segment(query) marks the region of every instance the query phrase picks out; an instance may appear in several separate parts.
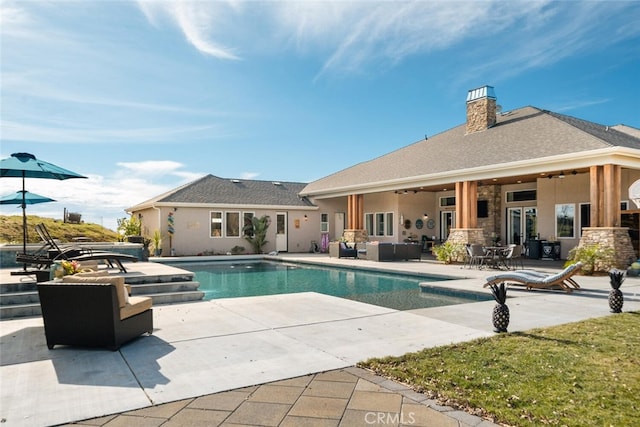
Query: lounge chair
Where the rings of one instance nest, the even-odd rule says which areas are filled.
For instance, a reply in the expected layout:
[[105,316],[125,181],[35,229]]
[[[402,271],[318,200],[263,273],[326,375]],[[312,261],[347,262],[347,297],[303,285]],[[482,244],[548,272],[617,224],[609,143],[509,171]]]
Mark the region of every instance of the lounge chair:
[[126,273],[127,271],[121,261],[127,261],[138,262],[138,257],[131,255],[118,253],[107,251],[96,251],[86,248],[71,245],[67,246],[59,246],[51,236],[44,224],[38,224],[35,228],[44,243],[36,252],[28,254],[16,254],[16,262],[33,265],[42,270],[50,267],[54,262],[63,260],[83,262],[98,261],[103,261],[111,268],[118,268],[121,272]]
[[574,289],[580,289],[580,286],[572,278],[582,267],[583,263],[579,262],[569,266],[559,273],[553,274],[548,274],[529,270],[511,271],[491,276],[487,278],[487,282],[483,287],[487,287],[493,284],[505,283],[522,285],[529,289],[535,288],[542,289],[550,289],[559,287],[569,293]]

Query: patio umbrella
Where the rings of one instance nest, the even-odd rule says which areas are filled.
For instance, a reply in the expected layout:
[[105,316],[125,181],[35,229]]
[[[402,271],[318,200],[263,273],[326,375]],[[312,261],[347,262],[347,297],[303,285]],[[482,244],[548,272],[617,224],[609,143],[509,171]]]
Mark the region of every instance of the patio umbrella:
[[[13,153],[10,157],[0,160],[0,178],[13,177],[22,178],[22,199],[21,203],[24,207],[27,203],[27,192],[25,189],[25,178],[41,178],[63,180],[74,178],[86,178],[86,177],[42,160],[37,159],[35,156],[29,153]],[[27,224],[26,215],[23,215],[23,253],[26,253],[27,231]],[[26,270],[26,264],[24,264],[24,270]]]
[[0,197],[0,205],[9,205],[13,204],[18,205],[22,205],[23,211],[26,207],[25,205],[44,203],[55,201],[55,200],[50,198],[26,191],[21,190],[16,192]]

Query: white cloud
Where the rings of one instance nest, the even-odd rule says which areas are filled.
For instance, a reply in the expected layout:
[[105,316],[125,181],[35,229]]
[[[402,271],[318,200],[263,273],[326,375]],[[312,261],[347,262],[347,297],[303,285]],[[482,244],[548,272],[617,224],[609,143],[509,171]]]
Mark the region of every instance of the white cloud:
[[171,18],[183,33],[187,41],[202,53],[222,59],[235,60],[239,59],[233,48],[226,47],[222,44],[212,40],[212,36],[220,30],[228,12],[233,11],[233,2],[226,3],[222,2],[189,1],[151,2],[142,0],[138,2],[140,9],[152,25],[159,27],[158,14],[165,15]]
[[144,175],[142,176],[172,174],[183,166],[181,163],[169,160],[162,160],[158,161],[148,160],[150,161],[134,162],[120,162],[116,164],[125,169],[126,174],[132,173],[136,175]]
[[[149,2],[141,0],[138,4],[150,23],[158,28],[161,16],[169,17],[180,28],[188,42],[205,54],[224,59],[237,59],[236,51],[245,51],[244,57],[257,50],[293,49],[303,54],[312,54],[325,58],[317,76],[338,72],[359,73],[364,71],[391,67],[410,56],[449,49],[467,43],[474,46],[470,51],[460,50],[460,56],[467,58],[476,56],[483,60],[477,69],[490,73],[513,74],[547,65],[595,46],[603,46],[638,34],[638,27],[618,26],[613,18],[620,15],[620,9],[630,7],[629,2],[560,2],[547,0],[531,2],[477,1],[460,2],[424,1],[347,1],[208,2],[196,1],[172,2]],[[504,33],[504,45],[482,44],[482,40]],[[606,37],[599,33],[605,22],[612,26]],[[488,57],[494,58],[490,63],[485,62]]]
[[252,180],[259,176],[260,174],[261,173],[253,172],[242,172],[239,178],[242,179]]
[[[62,181],[43,179],[26,179],[25,188],[29,191],[55,199],[56,202],[27,206],[27,214],[37,215],[61,219],[65,208],[69,211],[81,213],[84,221],[98,223],[112,229],[116,229],[117,219],[127,216],[125,209],[199,178],[205,175],[182,171],[183,164],[168,160],[166,161],[125,162],[116,164],[119,168],[110,176],[86,174],[87,179],[71,179]],[[21,179],[9,178],[2,180],[2,195],[21,189]],[[1,205],[0,210],[1,215],[21,215],[21,210],[12,205]]]

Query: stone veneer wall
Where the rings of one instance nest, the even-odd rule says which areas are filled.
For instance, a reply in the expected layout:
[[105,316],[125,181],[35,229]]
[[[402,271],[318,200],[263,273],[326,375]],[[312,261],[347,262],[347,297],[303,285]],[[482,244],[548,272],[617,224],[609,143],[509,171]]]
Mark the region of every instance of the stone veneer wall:
[[482,186],[478,186],[478,200],[486,200],[488,203],[488,218],[478,218],[477,227],[485,230],[488,239],[491,237],[491,233],[494,233],[498,236],[500,236],[501,224],[501,217],[500,213],[502,198],[501,186],[497,185],[486,185]]
[[471,133],[485,130],[496,123],[496,99],[486,97],[467,102],[467,110],[466,133]]
[[348,242],[355,243],[359,243],[366,242],[369,240],[366,230],[360,229],[345,229],[343,233],[343,238]]
[[628,232],[628,228],[624,227],[585,227],[578,246],[586,246],[598,244],[602,247],[610,247],[614,249],[615,257],[615,268],[626,269],[631,263],[637,259],[637,255],[634,250]]
[[[464,245],[469,244],[475,243],[479,244],[486,245],[486,238],[484,234],[484,230],[479,228],[467,229],[457,228],[459,229],[451,229],[447,242],[454,244]],[[466,252],[462,252],[456,261],[460,262],[464,261],[464,257],[466,256]]]

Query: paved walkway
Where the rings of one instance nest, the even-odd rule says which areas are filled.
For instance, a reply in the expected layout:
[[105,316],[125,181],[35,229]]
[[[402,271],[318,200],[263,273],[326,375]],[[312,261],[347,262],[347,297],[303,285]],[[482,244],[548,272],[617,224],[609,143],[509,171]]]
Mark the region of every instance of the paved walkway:
[[399,426],[493,426],[494,424],[450,407],[444,407],[405,386],[370,373],[361,369],[352,367],[278,381],[160,405],[75,423],[77,425],[104,426],[298,426]]
[[[76,422],[87,425],[208,425],[436,425],[472,426],[491,423],[465,413],[442,407],[401,385],[352,367],[359,361],[373,357],[404,354],[411,351],[492,335],[491,312],[494,303],[489,301],[402,312],[314,293],[304,293],[159,306],[154,308],[155,334],[132,341],[116,352],[62,347],[50,351],[46,348],[41,317],[0,322],[1,367],[0,414],[5,426],[40,426]],[[579,277],[583,290],[570,295],[560,292],[510,290],[511,332],[607,315],[608,277]],[[363,260],[341,260],[292,254],[289,259],[460,277],[440,284],[447,287],[486,292],[481,285],[489,272],[425,262],[375,263]],[[630,277],[624,284],[626,310],[640,310],[640,279]],[[535,266],[550,271],[558,270],[558,263]]]

